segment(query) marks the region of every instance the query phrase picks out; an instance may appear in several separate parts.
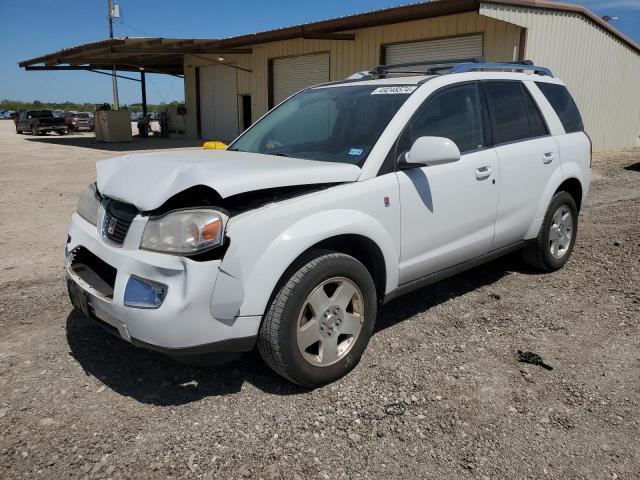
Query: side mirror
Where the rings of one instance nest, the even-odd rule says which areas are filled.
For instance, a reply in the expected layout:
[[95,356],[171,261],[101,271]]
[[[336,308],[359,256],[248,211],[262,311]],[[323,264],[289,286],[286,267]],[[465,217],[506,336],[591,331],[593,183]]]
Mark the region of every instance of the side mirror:
[[415,140],[409,152],[406,153],[400,161],[400,168],[404,169],[411,168],[434,165],[458,161],[461,155],[458,146],[451,140],[444,137],[438,137],[424,136]]

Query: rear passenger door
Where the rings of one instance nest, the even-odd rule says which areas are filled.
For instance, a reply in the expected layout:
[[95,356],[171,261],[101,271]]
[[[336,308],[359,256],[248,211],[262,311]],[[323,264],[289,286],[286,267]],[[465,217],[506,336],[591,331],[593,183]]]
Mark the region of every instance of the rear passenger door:
[[519,81],[487,81],[481,83],[487,103],[492,129],[493,140],[499,161],[499,197],[494,239],[491,249],[494,250],[524,239],[535,218],[540,200],[546,185],[556,170],[560,168],[559,148],[555,140],[551,135],[540,111],[524,84]]

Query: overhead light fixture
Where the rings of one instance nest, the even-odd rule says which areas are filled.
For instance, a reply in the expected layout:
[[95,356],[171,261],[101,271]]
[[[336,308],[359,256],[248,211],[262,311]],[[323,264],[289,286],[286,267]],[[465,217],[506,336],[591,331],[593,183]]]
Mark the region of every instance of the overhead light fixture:
[[224,57],[222,55],[220,56],[219,56],[217,60],[220,62],[223,62],[224,61]]

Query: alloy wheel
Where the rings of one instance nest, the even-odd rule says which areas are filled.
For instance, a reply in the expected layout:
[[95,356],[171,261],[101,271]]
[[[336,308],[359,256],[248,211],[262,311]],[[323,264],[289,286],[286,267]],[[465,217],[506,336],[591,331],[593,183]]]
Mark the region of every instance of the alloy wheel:
[[570,247],[573,233],[573,216],[569,207],[565,205],[561,205],[554,214],[549,232],[549,247],[552,257],[556,259],[560,259],[566,254]]
[[364,320],[364,302],[362,293],[356,284],[348,278],[342,277],[334,277],[320,283],[307,297],[300,312],[297,325],[297,341],[298,347],[304,359],[314,366],[325,367],[333,364],[345,357],[354,346],[361,331]]

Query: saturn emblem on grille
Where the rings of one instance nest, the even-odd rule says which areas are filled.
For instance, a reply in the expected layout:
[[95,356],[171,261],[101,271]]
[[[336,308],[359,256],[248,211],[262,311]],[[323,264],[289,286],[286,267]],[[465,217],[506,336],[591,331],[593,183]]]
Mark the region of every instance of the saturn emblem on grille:
[[107,233],[111,236],[114,232],[117,224],[117,220],[114,218],[110,218],[107,227]]

